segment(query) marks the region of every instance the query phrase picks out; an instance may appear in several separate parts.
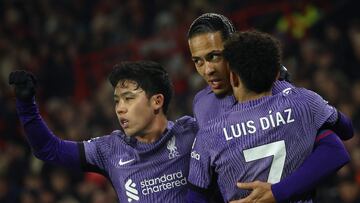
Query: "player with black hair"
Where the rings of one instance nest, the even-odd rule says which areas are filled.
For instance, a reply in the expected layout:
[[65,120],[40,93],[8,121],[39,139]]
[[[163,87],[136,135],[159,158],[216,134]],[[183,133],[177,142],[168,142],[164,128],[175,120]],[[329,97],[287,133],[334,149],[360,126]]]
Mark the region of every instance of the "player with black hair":
[[[252,92],[259,93],[271,91],[273,84],[276,80],[280,70],[280,45],[278,41],[268,34],[254,31],[252,32],[245,32],[235,33],[225,42],[224,47],[223,55],[229,65],[231,71],[233,71],[240,79],[245,89]],[[241,92],[233,90],[233,94],[235,95]]]
[[[200,127],[193,149],[192,154],[197,154],[191,159],[189,178],[189,182],[192,186],[190,192],[206,194],[207,190],[211,184],[212,176],[217,175],[217,181],[225,202],[247,197],[251,192],[244,190],[239,190],[234,183],[239,180],[245,182],[259,180],[273,184],[288,176],[301,166],[307,156],[311,154],[314,144],[325,137],[341,143],[335,134],[328,130],[322,131],[316,136],[321,127],[327,123],[332,125],[337,121],[338,113],[336,109],[330,106],[319,95],[306,89],[293,87],[276,94],[272,94],[272,88],[278,76],[280,69],[280,49],[276,40],[267,34],[255,31],[247,31],[233,34],[225,44],[223,54],[230,68],[230,81],[234,96],[237,102],[228,111],[208,122],[207,126]],[[337,169],[349,162],[350,158],[343,145],[337,151],[340,158],[335,161],[339,164]],[[312,202],[312,194],[300,193],[287,200],[293,202]],[[189,202],[198,202],[198,199],[189,199]],[[250,199],[238,201],[246,202]]]
[[[206,88],[202,90],[195,96],[193,104],[193,111],[200,128],[207,126],[209,121],[220,115],[224,112],[230,110],[236,100],[232,93],[232,89],[230,85],[230,72],[227,65],[227,61],[223,58],[224,42],[235,32],[235,28],[229,19],[222,15],[214,13],[207,13],[198,17],[191,25],[188,32],[188,41],[189,47],[193,61],[198,72],[208,84]],[[315,144],[313,153],[304,161],[303,165],[290,176],[278,183],[272,185],[260,182],[252,183],[242,183],[238,185],[242,188],[253,189],[251,194],[246,200],[252,200],[265,201],[270,200],[279,202],[284,201],[295,195],[302,194],[311,190],[323,179],[336,171],[341,164],[341,158],[342,150],[342,143],[327,136]],[[350,139],[353,135],[352,121],[340,112],[338,112],[338,118],[336,124],[329,126],[323,126],[332,130],[344,140]],[[272,87],[272,94],[277,94],[288,88],[293,88],[292,84],[288,83],[289,75],[284,67],[280,65],[280,73],[278,78]],[[193,194],[189,198],[196,199],[200,194]],[[337,157],[337,159],[330,159],[326,157]],[[255,58],[251,60],[259,60],[261,59]],[[308,171],[314,171],[310,175]]]
[[137,62],[123,62],[116,65],[108,78],[114,89],[114,95],[115,111],[122,130],[116,130],[109,134],[86,141],[78,142],[62,140],[51,132],[41,117],[35,101],[35,91],[36,79],[31,73],[23,71],[13,71],[9,77],[9,83],[15,87],[16,105],[19,116],[27,138],[35,156],[46,162],[68,167],[73,169],[101,173],[109,179],[113,186],[120,202],[168,202],[181,203],[185,202],[191,148],[197,129],[196,120],[187,116],[181,118],[174,122],[168,120],[166,114],[172,95],[172,85],[167,73],[160,64],[149,61],[141,61]]
[[136,83],[138,88],[140,88],[145,91],[146,94],[149,98],[154,95],[160,93],[163,95],[164,99],[162,109],[165,114],[167,113],[169,104],[171,100],[173,92],[172,87],[171,81],[166,70],[159,64],[155,62],[151,61],[140,61],[138,62],[121,62],[120,64],[116,64],[113,69],[109,76],[109,81],[114,88],[118,85],[119,81],[124,86],[126,81],[132,81]]

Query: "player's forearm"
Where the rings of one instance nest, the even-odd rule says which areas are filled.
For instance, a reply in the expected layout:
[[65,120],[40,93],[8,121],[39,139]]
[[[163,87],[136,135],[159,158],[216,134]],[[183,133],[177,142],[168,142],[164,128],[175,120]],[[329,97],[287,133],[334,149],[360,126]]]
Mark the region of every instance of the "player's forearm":
[[314,151],[294,173],[284,179],[280,182],[276,184],[272,185],[272,191],[275,198],[277,202],[287,202],[290,198],[302,195],[309,192],[314,189],[317,184],[322,180],[331,174],[336,172],[340,168],[350,161],[350,157],[342,143],[334,133],[332,133],[327,136],[321,139],[320,140],[315,147]]
[[22,125],[26,134],[27,139],[32,149],[35,156],[43,161],[68,167],[80,169],[79,149],[76,142],[62,140],[57,137],[50,131],[41,117],[37,106],[33,97],[32,101],[25,102],[17,100],[16,105],[19,117]]

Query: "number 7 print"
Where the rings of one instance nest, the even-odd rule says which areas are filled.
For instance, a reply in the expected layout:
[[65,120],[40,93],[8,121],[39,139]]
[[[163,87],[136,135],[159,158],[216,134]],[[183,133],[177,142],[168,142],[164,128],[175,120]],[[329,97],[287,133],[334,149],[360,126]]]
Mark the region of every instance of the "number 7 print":
[[256,160],[264,158],[271,156],[273,156],[273,158],[267,182],[273,184],[279,182],[281,178],[284,166],[286,155],[286,151],[284,139],[280,141],[274,142],[256,147],[244,150],[243,149],[244,157],[246,162],[250,162]]

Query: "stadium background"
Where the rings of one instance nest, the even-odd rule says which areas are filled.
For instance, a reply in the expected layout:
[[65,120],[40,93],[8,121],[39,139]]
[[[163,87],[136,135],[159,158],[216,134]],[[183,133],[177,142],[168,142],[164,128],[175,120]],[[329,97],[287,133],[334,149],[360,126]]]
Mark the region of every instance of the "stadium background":
[[116,197],[109,183],[102,178],[93,174],[82,174],[45,164],[33,157],[25,140],[16,114],[14,98],[7,83],[8,73],[20,67],[34,72],[39,79],[39,84],[37,99],[43,115],[53,132],[64,139],[77,140],[84,140],[106,134],[119,126],[115,117],[112,100],[112,89],[105,78],[114,64],[122,60],[152,59],[161,62],[171,74],[175,89],[175,95],[170,110],[170,118],[175,119],[182,115],[191,114],[191,109],[193,96],[204,84],[196,72],[187,47],[186,32],[191,22],[199,15],[205,12],[219,12],[229,17],[239,30],[253,28],[271,33],[281,40],[283,47],[283,62],[291,74],[295,84],[317,91],[332,104],[352,118],[356,134],[354,138],[344,143],[351,154],[352,161],[334,176],[326,180],[317,191],[318,202],[360,202],[359,186],[360,182],[360,149],[359,141],[360,119],[360,27],[359,2],[347,0],[282,1],[196,0],[179,1],[175,0],[66,0],[60,1],[32,0],[1,0],[0,6],[0,202],[43,203],[84,203],[107,203],[116,202]]

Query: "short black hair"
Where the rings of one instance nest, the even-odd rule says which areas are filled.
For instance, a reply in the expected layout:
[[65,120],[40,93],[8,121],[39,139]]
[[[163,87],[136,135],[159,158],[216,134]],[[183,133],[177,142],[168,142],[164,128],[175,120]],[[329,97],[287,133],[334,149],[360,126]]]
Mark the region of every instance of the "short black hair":
[[149,98],[156,94],[163,94],[164,98],[163,112],[166,114],[172,97],[173,91],[172,83],[169,77],[167,72],[159,63],[152,61],[124,61],[114,66],[112,71],[109,76],[109,80],[112,86],[115,88],[119,81],[128,80],[136,82],[139,88],[143,89]]
[[187,35],[188,39],[189,39],[197,35],[207,33],[212,33],[220,31],[222,36],[222,38],[224,41],[229,38],[231,34],[235,32],[236,30],[231,21],[226,17],[220,14],[212,13],[206,13],[204,14],[203,14],[193,21],[193,23],[191,24]]
[[223,55],[228,62],[230,69],[238,75],[245,87],[249,90],[257,93],[261,93],[270,90],[280,70],[280,60],[281,54],[279,41],[270,35],[268,34],[253,30],[254,31],[248,31],[235,33],[225,42]]

